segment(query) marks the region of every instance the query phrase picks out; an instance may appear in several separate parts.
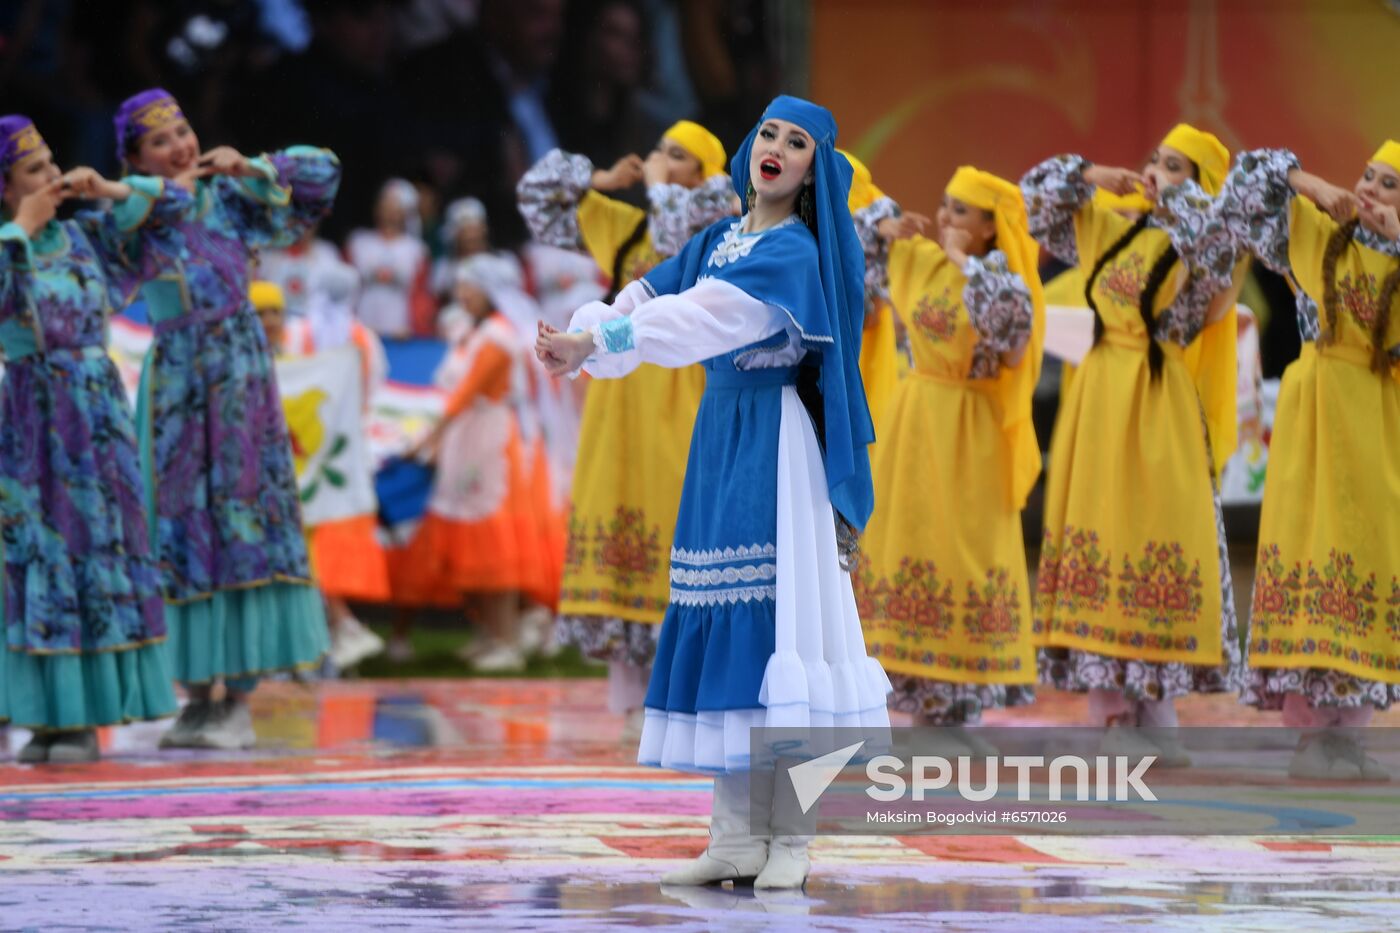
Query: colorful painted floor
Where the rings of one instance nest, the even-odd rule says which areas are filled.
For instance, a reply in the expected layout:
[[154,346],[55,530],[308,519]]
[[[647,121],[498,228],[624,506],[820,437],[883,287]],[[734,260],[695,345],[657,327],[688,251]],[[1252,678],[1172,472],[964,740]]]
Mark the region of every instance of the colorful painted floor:
[[[630,766],[628,751],[615,741],[621,723],[604,712],[601,680],[375,682],[264,686],[255,702],[260,748],[244,754],[157,753],[158,725],[129,727],[106,736],[109,757],[98,765],[36,768],[0,763],[0,928],[18,930],[610,929],[658,925],[680,930],[819,929],[1080,930],[1130,927],[1157,930],[1391,930],[1400,911],[1400,841],[1386,838],[1303,840],[1275,837],[821,837],[812,848],[817,867],[805,893],[661,889],[657,876],[704,846],[708,782]],[[1194,698],[1181,708],[1185,724],[1267,721],[1223,698]],[[1028,712],[1041,722],[1075,722],[1082,701],[1052,694]]]

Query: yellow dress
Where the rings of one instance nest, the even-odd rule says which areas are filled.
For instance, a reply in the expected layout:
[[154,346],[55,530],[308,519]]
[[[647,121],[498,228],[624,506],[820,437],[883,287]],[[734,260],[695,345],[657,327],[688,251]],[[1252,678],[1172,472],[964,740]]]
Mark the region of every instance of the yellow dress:
[[[892,301],[906,323],[914,366],[895,388],[881,422],[881,442],[872,461],[877,506],[861,541],[861,566],[853,581],[870,654],[892,675],[895,708],[958,722],[975,718],[980,709],[1031,702],[1036,672],[1031,636],[1031,598],[1018,504],[1011,494],[1009,450],[1002,437],[1002,414],[995,390],[1002,346],[1013,327],[1031,328],[1030,297],[1020,279],[999,262],[978,260],[974,288],[936,243],[919,237],[897,241],[890,250],[889,277]],[[990,341],[980,334],[964,302],[965,294],[978,296],[982,330],[999,330]]]
[[[565,637],[593,656],[649,665],[669,597],[669,557],[694,421],[705,385],[701,366],[672,369],[645,364],[623,379],[594,380],[588,387],[581,423],[559,609]],[[578,204],[577,219],[583,243],[601,270],[612,271],[618,251],[646,217],[641,209],[589,191]],[[662,260],[647,232],[625,254],[618,289],[642,276]]]
[[[1335,271],[1339,303],[1334,340],[1305,343],[1300,358],[1286,370],[1279,395],[1261,523],[1249,646],[1252,671],[1246,700],[1267,707],[1277,706],[1288,691],[1302,693],[1316,704],[1346,706],[1364,702],[1383,707],[1400,698],[1400,576],[1400,365],[1392,354],[1386,372],[1372,371],[1372,333],[1381,287],[1400,259],[1362,244],[1355,237],[1340,254]],[[1288,222],[1288,262],[1301,291],[1315,307],[1325,307],[1323,254],[1337,224],[1305,197],[1293,197]],[[1384,346],[1400,347],[1400,307],[1392,305]]]
[[[1223,528],[1202,407],[1184,349],[1201,331],[1212,294],[1181,288],[1187,269],[1175,261],[1154,301],[1155,332],[1165,357],[1159,380],[1150,379],[1147,336],[1138,307],[1150,270],[1173,242],[1166,230],[1149,223],[1105,266],[1094,281],[1093,294],[1106,331],[1069,380],[1052,440],[1045,491],[1044,526],[1035,601],[1034,639],[1042,647],[1041,680],[1066,690],[1115,689],[1135,700],[1158,700],[1194,692],[1234,690],[1243,676]],[[1076,262],[1087,279],[1101,256],[1135,223],[1094,203],[1086,191],[1062,223],[1032,220],[1044,247]],[[1022,180],[1032,218],[1055,211],[1044,203],[1069,186],[1044,183],[1045,164]],[[1068,250],[1055,232],[1073,238]],[[1200,193],[1196,209],[1206,210],[1205,194]]]

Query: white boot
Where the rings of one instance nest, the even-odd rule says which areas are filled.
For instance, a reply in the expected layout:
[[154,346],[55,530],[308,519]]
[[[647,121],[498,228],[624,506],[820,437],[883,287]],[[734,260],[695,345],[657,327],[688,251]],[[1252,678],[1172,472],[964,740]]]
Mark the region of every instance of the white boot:
[[816,811],[803,815],[787,768],[781,766],[777,769],[770,823],[771,838],[767,861],[754,883],[755,889],[797,889],[803,887],[810,871],[808,846],[815,832]]
[[[709,885],[729,880],[741,884],[751,883],[763,869],[768,856],[767,836],[751,834],[750,799],[750,778],[754,779],[753,795],[757,804],[765,797],[763,773],[717,775],[714,781],[712,814],[710,828],[710,843],[701,855],[688,864],[663,876],[660,882],[664,885]],[[771,788],[771,774],[767,783]]]

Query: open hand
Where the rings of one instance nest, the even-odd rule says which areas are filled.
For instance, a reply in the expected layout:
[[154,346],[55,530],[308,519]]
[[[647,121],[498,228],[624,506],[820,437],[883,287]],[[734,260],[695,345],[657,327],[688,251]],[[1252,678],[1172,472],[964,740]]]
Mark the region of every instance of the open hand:
[[655,185],[668,183],[670,179],[669,161],[665,153],[658,149],[653,151],[648,155],[643,164],[643,178],[648,188]]

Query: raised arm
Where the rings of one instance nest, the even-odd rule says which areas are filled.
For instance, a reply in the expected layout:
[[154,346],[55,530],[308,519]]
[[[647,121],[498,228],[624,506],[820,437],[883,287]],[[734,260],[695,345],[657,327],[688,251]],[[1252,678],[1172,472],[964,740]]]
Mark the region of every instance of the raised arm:
[[1031,295],[1022,278],[1009,269],[1005,255],[1000,250],[994,250],[984,257],[968,257],[962,267],[966,280],[962,297],[973,327],[977,332],[980,341],[1006,365],[1016,365],[1024,354],[1031,335],[1033,316]]
[[729,177],[725,175],[715,175],[694,188],[687,188],[679,184],[661,183],[648,185],[648,229],[656,252],[664,258],[676,255],[693,235],[723,217],[732,215],[735,198]]

